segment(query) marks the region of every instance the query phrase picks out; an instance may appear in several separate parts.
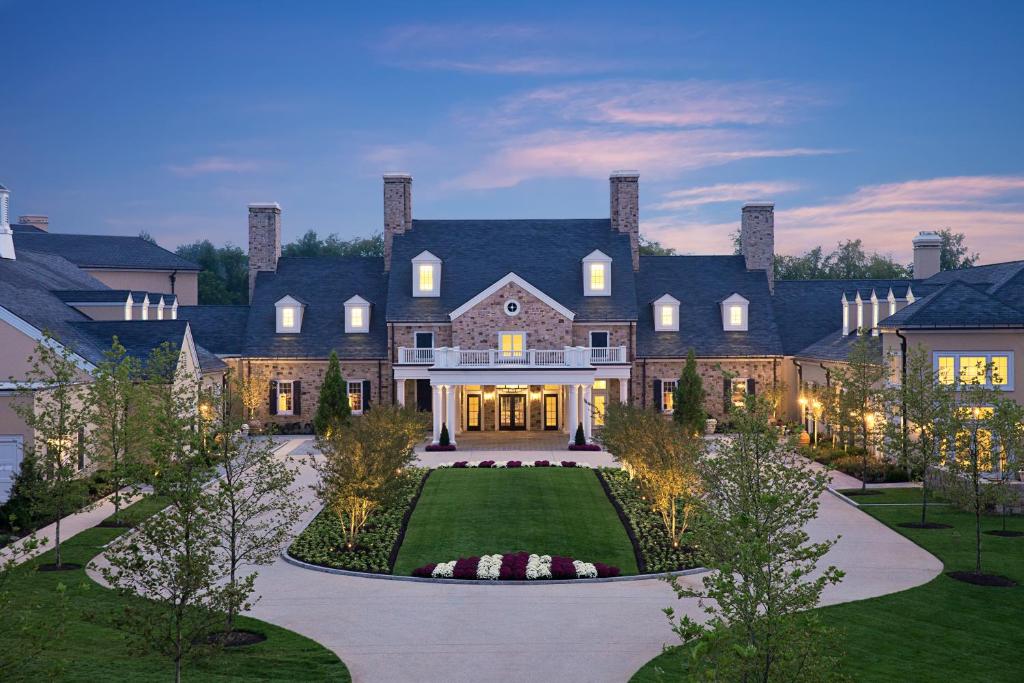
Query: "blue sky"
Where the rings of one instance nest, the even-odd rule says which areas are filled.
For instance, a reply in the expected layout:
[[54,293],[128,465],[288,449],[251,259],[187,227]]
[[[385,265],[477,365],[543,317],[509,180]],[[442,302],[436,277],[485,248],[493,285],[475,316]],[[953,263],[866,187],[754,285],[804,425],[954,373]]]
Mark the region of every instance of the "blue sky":
[[686,253],[728,252],[743,200],[775,200],[778,252],[789,253],[851,237],[907,261],[916,230],[949,226],[964,232],[986,262],[1024,257],[1024,62],[1019,33],[1024,3],[1003,2],[711,3],[416,3],[146,2],[65,2],[0,0],[5,105],[0,120],[0,181],[12,189],[12,213],[46,213],[54,231],[134,234],[147,229],[166,247],[201,238],[244,245],[247,202],[280,201],[286,242],[311,228],[348,237],[381,230],[381,173],[400,170],[414,174],[414,216],[423,218],[606,217],[608,172],[622,167],[641,171],[641,231]]

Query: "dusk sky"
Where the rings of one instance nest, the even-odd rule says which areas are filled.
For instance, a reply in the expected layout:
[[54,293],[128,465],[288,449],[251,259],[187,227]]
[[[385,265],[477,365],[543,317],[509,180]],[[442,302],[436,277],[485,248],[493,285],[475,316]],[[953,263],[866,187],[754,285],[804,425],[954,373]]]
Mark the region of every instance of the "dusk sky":
[[910,261],[911,238],[918,230],[948,227],[964,232],[984,262],[1024,258],[1024,65],[1022,2],[965,2],[731,3],[509,3],[238,3],[74,2],[0,0],[3,104],[0,120],[0,182],[12,190],[11,213],[48,213],[52,231],[133,234],[146,229],[166,248],[200,238],[245,245],[248,202],[280,201],[286,242],[309,229],[350,237],[382,231],[382,172],[413,173],[414,218],[607,217],[608,173],[619,168],[641,172],[641,232],[685,253],[728,253],[744,200],[775,200],[777,252],[789,254],[859,236],[867,247]]

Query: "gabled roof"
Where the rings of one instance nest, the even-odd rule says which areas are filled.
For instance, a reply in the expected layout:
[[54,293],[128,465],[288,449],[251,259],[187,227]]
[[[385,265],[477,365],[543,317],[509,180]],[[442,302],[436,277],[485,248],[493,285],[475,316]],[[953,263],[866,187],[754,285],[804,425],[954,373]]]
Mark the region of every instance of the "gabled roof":
[[1024,310],[1009,305],[987,293],[985,284],[972,285],[955,279],[929,295],[906,307],[881,322],[880,327],[886,329],[975,328],[1024,327]]
[[480,292],[450,313],[449,318],[453,320],[465,313],[504,287],[509,284],[516,284],[571,321],[575,316],[574,312],[570,310],[536,287],[512,271]]
[[[318,257],[312,258],[284,257],[279,260],[277,272],[262,272],[258,274],[246,324],[242,355],[263,358],[327,358],[334,349],[342,359],[386,359],[388,355],[386,322],[387,300],[387,278],[384,272],[382,257]],[[301,333],[295,334],[276,334],[276,302],[286,295],[305,301]],[[373,307],[368,334],[346,334],[344,330],[344,302],[357,294],[367,300]]]
[[126,303],[131,292],[128,290],[111,290],[54,290],[53,294],[62,301],[69,304],[78,303],[90,303],[116,305],[122,305]]
[[[796,353],[795,357],[817,360],[845,361],[858,338],[858,334],[851,334],[843,335],[841,330],[837,330]],[[872,350],[877,360],[882,361],[882,348],[881,337],[868,334],[864,336],[870,342]]]
[[[387,320],[395,322],[448,322],[450,313],[493,283],[512,271],[574,313],[576,322],[637,319],[636,295],[629,236],[613,230],[609,219],[537,220],[412,220],[412,229],[394,237],[387,303]],[[412,297],[412,259],[426,249],[444,262],[439,297]],[[611,296],[584,297],[582,281],[582,259],[597,248],[611,258]]]
[[[87,321],[73,323],[83,334],[93,339],[96,345],[103,350],[109,349],[115,336],[129,355],[143,361],[147,360],[153,350],[166,343],[179,350],[186,341],[189,324],[184,320],[151,321]],[[202,372],[220,371],[226,369],[226,364],[207,350],[195,344],[196,355]],[[102,357],[93,360],[98,363]]]
[[749,303],[749,300],[737,292],[734,292],[733,294],[721,301],[722,304],[739,303]]
[[[637,355],[644,357],[683,357],[691,347],[698,356],[742,357],[747,356],[782,356],[782,347],[773,316],[767,278],[764,271],[748,271],[742,256],[641,256],[640,270],[636,275],[638,300],[652,301],[668,294],[680,301],[679,331],[654,331],[653,306],[640,306],[637,327]],[[724,331],[721,318],[721,302],[734,293],[741,293],[749,302],[749,328],[746,332]]]
[[202,305],[198,306],[178,306],[178,319],[187,321],[197,345],[201,346],[216,354],[223,355],[237,355],[241,353],[245,339],[245,333],[249,312],[249,305]]
[[108,268],[113,269],[198,271],[201,267],[153,243],[138,237],[60,233],[18,230],[14,235],[15,247],[20,259],[22,249],[62,256],[81,268]]

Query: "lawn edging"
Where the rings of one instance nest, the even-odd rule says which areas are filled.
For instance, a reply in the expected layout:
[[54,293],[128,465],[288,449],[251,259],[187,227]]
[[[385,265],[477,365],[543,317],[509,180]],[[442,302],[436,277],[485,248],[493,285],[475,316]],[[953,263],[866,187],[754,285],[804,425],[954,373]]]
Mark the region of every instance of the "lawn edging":
[[841,493],[830,485],[831,486],[826,487],[826,490],[838,498],[842,501],[854,507],[859,509],[861,505],[852,499],[845,495]]
[[617,498],[611,491],[608,483],[598,467],[593,470],[607,498],[608,498],[616,512],[625,530],[633,549],[638,569],[638,575],[645,575],[646,565],[646,561],[641,550],[640,545],[628,516]]
[[410,519],[418,503],[428,479],[433,471],[433,469],[428,469],[421,480],[414,496],[409,503],[401,522],[398,534],[390,552],[388,562],[388,568],[390,572],[393,572],[401,546],[404,541]]
[[605,583],[655,579],[660,580],[666,576],[686,576],[706,572],[705,568],[701,567],[656,574],[639,574],[606,578],[566,579],[511,580],[430,578],[388,574],[380,574],[335,568],[309,563],[294,557],[285,548],[281,553],[281,557],[288,563],[299,568],[355,578],[423,583],[465,585],[463,586],[484,585],[504,586],[511,585],[573,585],[587,583]]

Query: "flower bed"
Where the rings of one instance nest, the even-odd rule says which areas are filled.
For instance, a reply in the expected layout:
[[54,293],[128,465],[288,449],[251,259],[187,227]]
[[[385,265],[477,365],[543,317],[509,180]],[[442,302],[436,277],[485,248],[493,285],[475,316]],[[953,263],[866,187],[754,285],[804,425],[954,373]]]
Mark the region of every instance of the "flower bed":
[[421,490],[429,470],[420,468],[408,468],[393,505],[373,511],[365,529],[357,536],[356,545],[352,550],[345,548],[340,520],[331,510],[323,509],[294,541],[288,551],[295,558],[310,563],[328,567],[375,573],[390,574],[409,517]]
[[538,460],[531,462],[526,462],[518,460],[501,461],[487,460],[483,461],[457,461],[449,463],[443,463],[436,466],[438,469],[451,468],[457,469],[476,468],[506,468],[539,467],[591,468],[591,464],[565,460],[560,462],[544,460]]
[[413,570],[412,576],[428,578],[450,578],[466,580],[567,580],[585,578],[602,578],[618,576],[620,572],[618,567],[597,563],[584,562],[567,557],[531,554],[520,552],[503,555],[499,554],[465,558],[447,562],[426,564]]
[[628,473],[619,469],[605,468],[597,472],[622,519],[636,551],[638,565],[640,573],[657,573],[692,568],[694,564],[691,549],[686,546],[674,547],[665,528],[660,515],[651,509],[650,504],[644,500],[636,482],[630,480]]
[[443,452],[456,451],[457,449],[456,445],[452,444],[443,445],[439,444],[431,444],[425,447],[425,452]]
[[601,451],[602,449],[599,444],[571,444],[568,446],[568,450],[573,451]]

